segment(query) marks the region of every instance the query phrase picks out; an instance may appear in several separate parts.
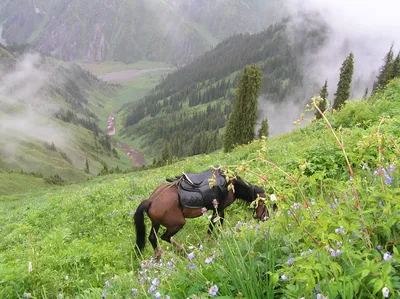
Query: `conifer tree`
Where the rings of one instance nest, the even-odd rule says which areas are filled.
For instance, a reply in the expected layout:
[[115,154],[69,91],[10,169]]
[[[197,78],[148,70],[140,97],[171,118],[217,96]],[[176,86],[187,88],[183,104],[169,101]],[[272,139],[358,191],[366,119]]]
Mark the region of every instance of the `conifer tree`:
[[367,87],[364,94],[363,99],[367,99],[368,97],[369,91],[368,87]]
[[262,74],[260,68],[256,65],[247,65],[244,70],[239,82],[236,94],[236,101],[234,105],[232,113],[229,119],[225,134],[224,147],[225,152],[231,151],[236,145],[245,144],[254,139],[255,135],[255,126],[257,119],[257,111],[258,97],[260,93],[260,89],[262,84]]
[[392,74],[392,78],[396,78],[400,77],[400,52],[399,52],[395,60],[394,59]]
[[258,132],[258,136],[261,140],[262,136],[267,137],[269,136],[269,127],[267,118],[266,118],[262,121],[261,126]]
[[376,91],[385,87],[393,77],[393,63],[394,65],[393,56],[393,46],[392,46],[389,51],[386,55],[384,59],[384,64],[380,69],[379,75],[377,77],[376,84],[374,84],[374,86],[373,93],[377,92]]
[[344,61],[340,70],[340,78],[338,84],[337,90],[335,94],[335,97],[333,105],[333,109],[338,110],[343,106],[345,102],[349,99],[352,80],[353,73],[354,69],[354,54],[350,53]]
[[172,152],[171,147],[169,142],[166,142],[164,146],[161,157],[161,161],[163,165],[166,165],[171,163],[172,161]]
[[89,164],[88,158],[86,158],[85,167],[84,171],[89,174],[90,173]]
[[[320,93],[320,97],[324,100],[318,104],[318,108],[323,112],[327,109],[327,102],[329,94],[328,92],[327,85],[327,81],[326,79],[325,83],[321,89],[319,95]],[[318,119],[322,118],[322,116],[317,110],[316,112],[316,119]]]

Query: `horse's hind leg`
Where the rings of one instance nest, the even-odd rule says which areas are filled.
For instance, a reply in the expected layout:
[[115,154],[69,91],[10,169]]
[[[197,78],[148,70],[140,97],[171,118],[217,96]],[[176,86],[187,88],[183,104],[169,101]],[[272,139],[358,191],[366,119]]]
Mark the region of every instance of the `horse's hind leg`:
[[184,217],[181,218],[183,219],[178,219],[174,224],[166,226],[167,230],[165,232],[161,237],[161,239],[166,241],[170,243],[174,246],[177,247],[179,252],[180,252],[184,249],[183,245],[180,244],[173,240],[172,237],[185,225],[186,221]]
[[162,253],[162,249],[161,248],[157,248],[157,235],[160,225],[161,224],[156,223],[152,223],[152,226],[151,231],[149,236],[149,240],[152,245],[153,249],[155,250],[156,256],[156,257],[160,257]]

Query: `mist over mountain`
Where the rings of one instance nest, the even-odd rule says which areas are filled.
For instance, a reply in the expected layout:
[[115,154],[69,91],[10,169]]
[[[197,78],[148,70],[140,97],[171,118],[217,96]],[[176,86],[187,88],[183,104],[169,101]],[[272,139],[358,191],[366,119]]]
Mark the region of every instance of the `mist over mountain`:
[[183,0],[173,1],[158,0],[106,1],[89,1],[67,0],[45,1],[5,0],[0,10],[0,23],[4,23],[2,36],[9,43],[20,43],[29,42],[38,50],[65,60],[81,60],[89,62],[108,60],[127,62],[133,62],[144,59],[158,61],[166,61],[174,64],[183,65],[209,50],[224,38],[236,33],[260,31],[276,19],[275,11],[280,1],[272,0],[267,2],[256,0],[249,1],[233,0],[226,1],[196,0],[187,1]]

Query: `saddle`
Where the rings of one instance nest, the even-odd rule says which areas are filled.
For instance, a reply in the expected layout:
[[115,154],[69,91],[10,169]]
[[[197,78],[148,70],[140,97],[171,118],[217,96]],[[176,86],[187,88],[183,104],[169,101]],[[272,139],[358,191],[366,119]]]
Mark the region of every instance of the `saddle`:
[[[214,209],[212,202],[215,198],[219,202],[225,199],[228,193],[226,178],[221,171],[212,169],[199,173],[184,173],[180,176],[177,176],[173,179],[167,179],[168,182],[173,182],[177,184],[181,204],[185,207],[190,208],[201,208]],[[209,180],[212,179],[213,174],[215,174],[215,183],[211,189]]]

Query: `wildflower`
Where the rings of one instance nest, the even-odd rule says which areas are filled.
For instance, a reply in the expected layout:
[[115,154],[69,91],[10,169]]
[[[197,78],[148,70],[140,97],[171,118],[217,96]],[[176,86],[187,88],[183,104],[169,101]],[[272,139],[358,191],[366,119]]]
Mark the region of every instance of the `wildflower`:
[[292,206],[292,209],[296,210],[300,209],[300,205],[298,203],[294,203]]
[[195,264],[190,263],[188,266],[189,269],[194,269],[195,268]]
[[23,296],[25,298],[31,298],[32,294],[31,296],[31,293],[24,293]]
[[168,295],[164,298],[166,299],[170,299],[170,296]]
[[336,251],[334,249],[330,248],[329,250],[331,254],[331,256],[334,256],[335,258],[336,254]]
[[205,264],[210,264],[214,259],[214,257],[210,257],[205,260]]
[[391,256],[390,252],[386,252],[384,255],[384,257],[383,257],[385,261],[392,259],[392,254]]
[[314,199],[311,200],[311,204],[313,207],[316,203]]
[[273,202],[277,201],[277,199],[275,195],[276,194],[271,194],[270,196],[270,200]]
[[140,278],[139,281],[139,282],[142,286],[145,282],[145,279],[144,278]]
[[284,281],[288,280],[288,277],[285,275],[281,275],[281,279]]
[[194,252],[191,253],[187,255],[187,256],[189,260],[192,260],[195,256]]
[[156,299],[157,299],[161,298],[161,294],[158,292],[156,293],[154,294],[156,295],[154,295]]
[[344,234],[345,232],[344,227],[343,229],[343,225],[342,227],[341,225],[339,229],[335,229],[335,233],[338,234]]
[[206,209],[208,208],[203,207],[201,211],[203,215],[204,216],[205,216],[208,210]]
[[110,285],[109,281],[106,281],[105,284],[106,287],[109,287]]
[[377,248],[377,250],[380,250],[378,251],[382,250],[382,246],[380,245],[378,245]]
[[102,294],[102,298],[106,298],[107,292],[108,291],[104,291]]
[[316,298],[319,299],[327,299],[327,297],[326,297],[319,293],[319,295],[318,293]]
[[217,199],[213,199],[212,203],[215,209],[216,208],[217,208],[219,203],[218,203]]
[[138,294],[138,290],[134,288],[131,290],[132,294],[133,297]]
[[168,261],[167,264],[168,269],[170,269],[172,266],[173,265],[172,262]]
[[390,173],[395,171],[396,169],[396,165],[392,164],[390,164],[389,167],[389,169],[388,169]]
[[152,281],[152,285],[157,286],[160,284],[160,279],[159,278],[156,278]]
[[336,255],[340,255],[344,253],[342,252],[344,251],[338,250],[336,251]]
[[32,272],[33,271],[32,262],[28,262],[28,272]]
[[203,246],[200,244],[198,244],[198,247],[201,252],[203,250]]
[[337,242],[337,246],[340,247],[342,246],[342,242]]
[[307,253],[310,254],[314,253],[313,252],[312,248],[311,250],[310,248]]
[[294,262],[294,258],[293,257],[289,259],[286,263],[288,265],[292,265]]
[[58,295],[58,299],[63,299],[63,296],[60,292]]
[[382,290],[382,293],[385,298],[388,298],[390,294],[390,292],[388,288],[386,287],[385,286]]
[[66,277],[65,275],[65,280],[68,280],[69,278],[68,274]]
[[218,292],[218,288],[217,285],[214,285],[210,287],[208,291],[208,293],[212,296],[216,296]]
[[152,293],[156,290],[156,286],[152,285],[151,286],[148,290],[148,293]]

